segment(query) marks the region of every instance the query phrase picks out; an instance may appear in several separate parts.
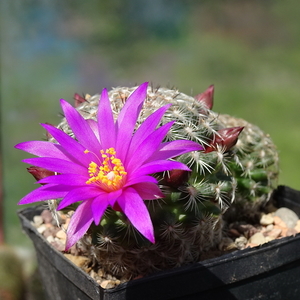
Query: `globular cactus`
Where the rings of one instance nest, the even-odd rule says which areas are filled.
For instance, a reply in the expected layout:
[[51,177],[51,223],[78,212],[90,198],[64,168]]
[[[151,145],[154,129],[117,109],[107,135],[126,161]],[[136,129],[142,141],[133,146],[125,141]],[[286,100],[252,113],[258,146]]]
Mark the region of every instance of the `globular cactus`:
[[[243,120],[226,115],[221,115],[212,111],[214,87],[210,86],[205,92],[194,97],[183,94],[174,89],[148,87],[146,100],[140,114],[137,126],[156,110],[166,104],[173,103],[162,119],[162,125],[174,120],[176,121],[165,138],[170,141],[186,139],[194,141],[204,146],[204,151],[190,152],[175,158],[188,165],[192,172],[177,170],[156,174],[165,197],[159,200],[146,201],[154,227],[156,240],[154,245],[140,235],[121,212],[108,208],[99,226],[92,225],[88,232],[81,240],[81,246],[103,270],[117,276],[129,279],[155,271],[179,266],[200,260],[202,254],[216,248],[222,239],[223,220],[222,216],[228,210],[246,207],[250,210],[265,203],[276,184],[278,172],[278,154],[270,138],[257,127]],[[81,97],[75,94],[75,106],[85,119],[96,119],[99,95]],[[108,92],[115,119],[116,119],[126,100],[137,87],[117,87]],[[65,119],[57,127],[72,136],[72,132]]]

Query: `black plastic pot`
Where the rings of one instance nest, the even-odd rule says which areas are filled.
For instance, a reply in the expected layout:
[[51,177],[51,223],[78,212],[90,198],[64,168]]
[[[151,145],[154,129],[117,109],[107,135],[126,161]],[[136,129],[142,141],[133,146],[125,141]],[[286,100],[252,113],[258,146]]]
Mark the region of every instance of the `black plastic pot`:
[[[80,269],[74,265],[59,252],[53,248],[37,231],[31,224],[33,217],[40,214],[42,207],[35,207],[22,210],[18,213],[23,227],[33,242],[36,250],[39,268],[44,286],[49,299],[58,300],[78,300],[99,299],[103,300],[132,299],[150,300],[187,299],[199,299],[203,300],[226,299],[279,299],[300,300],[300,235],[275,240],[258,247],[235,252],[180,268],[155,274],[151,276],[131,281],[116,288],[107,290],[102,289],[94,280]],[[280,206],[287,206],[293,209],[296,213],[300,214],[300,193],[287,187],[281,186],[274,192],[274,197]]]

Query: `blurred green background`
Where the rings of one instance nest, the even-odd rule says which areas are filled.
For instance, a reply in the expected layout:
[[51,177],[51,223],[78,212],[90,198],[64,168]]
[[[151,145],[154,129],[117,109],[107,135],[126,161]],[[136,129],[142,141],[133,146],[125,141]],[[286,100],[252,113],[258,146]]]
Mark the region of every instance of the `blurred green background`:
[[281,167],[280,183],[300,189],[299,175],[300,163],[298,156],[300,152],[300,26],[299,22],[300,2],[293,0],[280,1],[272,0],[257,1],[253,0],[227,1],[140,0],[81,1],[42,0],[2,0],[1,5],[1,81],[2,147],[4,170],[5,230],[7,243],[20,247],[30,247],[30,241],[22,234],[16,213],[18,200],[34,188],[34,180],[26,171],[27,166],[20,161],[28,156],[12,147],[22,141],[43,139],[45,132],[38,124],[45,121],[56,125],[60,119],[59,99],[63,98],[73,103],[73,93],[98,93],[105,87],[109,88],[120,85],[133,85],[148,81],[156,85],[176,86],[179,90],[193,96],[203,91],[211,84],[215,84],[215,111],[240,117],[259,126],[270,135],[280,151]]

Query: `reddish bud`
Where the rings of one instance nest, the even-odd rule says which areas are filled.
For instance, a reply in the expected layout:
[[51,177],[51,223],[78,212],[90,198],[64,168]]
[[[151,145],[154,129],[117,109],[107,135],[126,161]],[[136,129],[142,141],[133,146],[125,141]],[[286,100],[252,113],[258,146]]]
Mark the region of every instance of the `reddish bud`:
[[206,90],[206,91],[202,93],[195,96],[194,98],[200,102],[204,104],[207,109],[212,109],[213,105],[214,91],[214,85],[210,85]]
[[39,167],[32,166],[26,169],[36,180],[40,180],[46,177],[53,175],[55,175],[55,173],[46,169]]
[[192,172],[188,171],[176,169],[175,169],[170,171],[169,171],[167,175],[165,177],[163,181],[164,184],[171,187],[176,188],[183,185],[187,182]]
[[219,146],[226,151],[227,151],[233,147],[237,142],[239,134],[240,134],[244,127],[232,127],[230,128],[225,128],[218,130],[216,136],[215,134],[214,140],[211,141],[209,145],[205,147],[205,153],[208,153],[216,150],[218,146]]
[[75,99],[74,105],[76,109],[78,106],[86,101],[85,97],[80,95],[77,93],[75,93],[74,96],[74,101]]

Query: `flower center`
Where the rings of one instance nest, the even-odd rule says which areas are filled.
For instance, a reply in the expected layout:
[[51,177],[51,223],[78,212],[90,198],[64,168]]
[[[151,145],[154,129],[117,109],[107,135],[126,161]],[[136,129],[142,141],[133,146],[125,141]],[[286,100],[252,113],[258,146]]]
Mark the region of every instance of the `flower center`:
[[[105,150],[100,151],[102,159],[102,163],[99,165],[92,161],[89,165],[88,171],[90,178],[86,183],[91,184],[93,183],[99,185],[103,189],[108,192],[114,191],[120,189],[124,184],[127,173],[125,169],[121,160],[116,157],[116,152],[114,148],[110,148]],[[85,152],[86,153],[90,152],[87,149]]]

